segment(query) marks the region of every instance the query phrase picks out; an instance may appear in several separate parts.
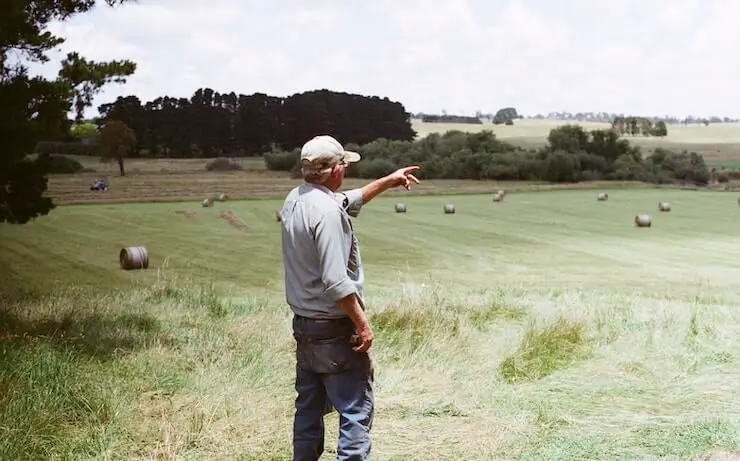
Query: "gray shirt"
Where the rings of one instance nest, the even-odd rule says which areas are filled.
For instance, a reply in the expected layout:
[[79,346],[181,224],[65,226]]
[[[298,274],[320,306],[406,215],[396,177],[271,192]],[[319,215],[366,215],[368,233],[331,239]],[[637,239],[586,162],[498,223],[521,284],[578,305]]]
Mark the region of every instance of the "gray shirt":
[[284,267],[286,298],[288,304],[296,315],[312,318],[338,318],[347,316],[335,302],[353,293],[357,294],[360,304],[364,310],[362,292],[364,277],[358,244],[348,215],[357,216],[362,205],[362,191],[358,188],[335,194],[325,187],[304,182],[289,192],[280,211],[282,234],[282,251]]

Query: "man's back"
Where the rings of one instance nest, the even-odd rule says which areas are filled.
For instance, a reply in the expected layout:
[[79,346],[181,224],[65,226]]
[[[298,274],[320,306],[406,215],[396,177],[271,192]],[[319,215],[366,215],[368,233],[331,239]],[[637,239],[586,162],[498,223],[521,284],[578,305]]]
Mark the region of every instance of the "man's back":
[[[337,318],[346,316],[336,304],[335,300],[355,292],[361,297],[363,278],[363,273],[359,260],[359,251],[347,213],[329,189],[320,186],[304,183],[290,191],[281,209],[282,249],[285,277],[286,300],[294,312],[301,316],[313,318]],[[361,206],[361,191],[353,190],[344,194],[344,205]],[[353,262],[357,259],[357,267],[347,268],[351,253]]]

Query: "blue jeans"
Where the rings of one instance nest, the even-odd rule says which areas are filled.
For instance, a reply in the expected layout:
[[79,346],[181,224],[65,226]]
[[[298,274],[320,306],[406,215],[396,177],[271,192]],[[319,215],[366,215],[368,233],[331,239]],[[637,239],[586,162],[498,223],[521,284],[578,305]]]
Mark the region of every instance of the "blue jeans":
[[373,390],[374,370],[372,362],[367,352],[361,353],[353,351],[351,340],[354,333],[354,327],[350,319],[316,321],[294,315],[293,322],[293,333],[297,344],[296,353],[296,375],[295,388],[297,392],[293,431],[293,461],[318,461],[324,450],[324,416],[336,408],[339,414],[339,436],[336,460],[341,461],[368,461],[371,448],[370,432],[374,413],[374,401]]

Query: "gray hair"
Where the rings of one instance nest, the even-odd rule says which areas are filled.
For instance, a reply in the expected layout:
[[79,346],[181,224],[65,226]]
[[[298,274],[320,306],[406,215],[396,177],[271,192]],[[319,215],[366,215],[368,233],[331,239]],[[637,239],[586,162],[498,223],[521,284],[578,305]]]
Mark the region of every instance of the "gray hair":
[[303,179],[307,182],[315,184],[323,184],[330,176],[332,167],[338,163],[336,162],[331,162],[311,163],[307,161],[304,161],[301,168],[301,172]]

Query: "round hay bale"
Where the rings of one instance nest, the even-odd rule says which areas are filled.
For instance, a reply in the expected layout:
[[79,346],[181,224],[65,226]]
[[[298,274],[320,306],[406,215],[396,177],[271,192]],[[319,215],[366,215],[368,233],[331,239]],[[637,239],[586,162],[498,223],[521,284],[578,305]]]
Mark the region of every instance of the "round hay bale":
[[407,212],[407,208],[405,204],[401,203],[397,203],[396,205],[395,203],[395,209],[396,213],[405,213]]
[[445,214],[455,214],[456,211],[454,205],[452,204],[445,204],[443,208],[444,215]]
[[651,227],[651,223],[652,219],[650,215],[646,214],[640,214],[635,217],[635,225],[638,227]]
[[500,193],[498,193],[493,196],[493,202],[499,202],[503,201],[504,197],[504,195]]
[[671,208],[671,207],[670,203],[666,202],[659,202],[659,210],[662,212],[670,212]]
[[205,207],[211,207],[212,205],[212,200],[208,198],[207,198],[202,201],[202,206]]
[[125,270],[143,269],[147,269],[149,264],[148,254],[145,247],[128,247],[121,249],[119,255],[119,263],[121,268]]
[[281,222],[281,219],[280,210],[276,210],[275,214],[277,223],[278,222]]
[[600,201],[604,201],[608,200],[608,194],[606,193],[599,193],[597,197],[597,200]]
[[505,197],[506,193],[504,190],[499,190],[497,193],[497,195],[499,195],[503,197]]
[[224,201],[228,200],[228,198],[227,194],[223,193],[219,194],[219,201]]

